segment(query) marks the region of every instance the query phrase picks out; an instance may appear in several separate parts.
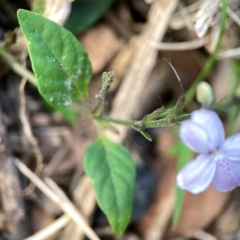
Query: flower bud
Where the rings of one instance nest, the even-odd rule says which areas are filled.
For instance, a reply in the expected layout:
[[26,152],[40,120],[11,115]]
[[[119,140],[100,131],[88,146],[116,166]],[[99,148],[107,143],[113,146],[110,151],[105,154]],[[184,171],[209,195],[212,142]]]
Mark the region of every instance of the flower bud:
[[198,84],[197,87],[196,97],[198,102],[201,103],[204,108],[209,108],[212,104],[214,99],[213,98],[213,94],[211,86],[206,82],[202,82]]

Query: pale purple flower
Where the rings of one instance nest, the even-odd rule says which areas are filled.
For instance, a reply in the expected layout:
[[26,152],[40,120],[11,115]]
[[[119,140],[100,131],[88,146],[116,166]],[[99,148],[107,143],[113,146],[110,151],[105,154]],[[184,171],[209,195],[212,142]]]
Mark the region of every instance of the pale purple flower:
[[240,133],[234,135],[224,140],[224,129],[221,121],[217,114],[213,111],[205,109],[193,111],[190,119],[183,122],[180,127],[180,136],[183,142],[191,149],[199,154],[196,158],[188,163],[177,175],[177,185],[181,188],[186,190],[194,194],[200,193],[207,189],[211,183],[218,191],[223,192],[229,191],[240,185]]

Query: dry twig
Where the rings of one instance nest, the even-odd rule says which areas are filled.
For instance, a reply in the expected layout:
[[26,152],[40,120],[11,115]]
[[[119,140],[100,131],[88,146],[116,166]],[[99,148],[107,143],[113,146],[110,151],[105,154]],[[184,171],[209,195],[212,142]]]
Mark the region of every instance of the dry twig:
[[154,47],[159,50],[166,51],[186,51],[195,49],[203,47],[207,44],[209,43],[209,37],[203,37],[205,38],[197,39],[193,40],[184,42],[176,43],[168,43],[164,42],[158,43],[153,41],[149,41],[150,44]]
[[240,58],[240,47],[236,48],[231,49],[218,52],[216,57],[218,58],[216,59],[220,59],[235,58]]
[[26,240],[39,240],[39,239],[43,240],[47,239],[64,227],[70,220],[69,216],[66,214],[64,214],[64,215],[60,217],[55,221],[47,227],[43,229],[31,236],[27,238],[24,239]]
[[[41,173],[43,168],[43,159],[41,151],[38,145],[38,143],[35,137],[33,136],[30,125],[27,118],[25,113],[26,111],[26,101],[24,91],[25,86],[27,79],[25,78],[23,78],[19,86],[19,93],[20,99],[19,114],[20,120],[22,124],[23,132],[25,136],[31,145],[32,145],[36,160],[36,168],[35,172],[39,177]],[[26,195],[29,195],[34,189],[34,187],[31,183],[24,191]]]
[[[84,175],[79,181],[79,182],[76,189],[75,188],[74,193],[73,192],[75,202],[79,205],[78,207],[84,215],[85,216],[90,216],[91,213],[95,206],[95,196],[90,181],[86,175]],[[82,230],[76,227],[78,226],[72,222],[70,222],[66,227],[60,239],[58,240],[64,240],[68,237],[68,240],[78,240],[83,238],[84,234]]]
[[[180,11],[175,12],[177,13],[172,14],[172,15],[170,19],[170,25],[169,23],[170,28],[174,30],[179,30],[186,26],[185,25],[184,21],[181,15]],[[199,8],[201,4],[201,1],[197,1],[192,4],[188,6],[185,7],[185,11],[187,11],[190,18],[193,19],[196,13],[196,12]]]
[[78,225],[91,240],[99,240],[98,236],[97,236],[87,223],[85,219],[81,215],[75,207],[70,201],[66,201],[67,197],[67,196],[64,195],[64,199],[61,198],[50,188],[37,176],[20,161],[17,159],[15,159],[15,163],[20,172],[28,178],[34,184],[48,197],[56,204],[58,205],[60,209],[61,209]]
[[47,175],[51,175],[52,172],[53,174],[53,172],[57,167],[66,155],[69,150],[69,145],[65,142],[63,142],[57,151],[48,164],[44,169],[44,174]]
[[213,17],[217,10],[220,3],[220,0],[204,0],[201,6],[196,15],[195,20],[195,25],[194,25],[197,36],[201,38],[202,37],[204,36],[208,29],[210,24],[211,24]]

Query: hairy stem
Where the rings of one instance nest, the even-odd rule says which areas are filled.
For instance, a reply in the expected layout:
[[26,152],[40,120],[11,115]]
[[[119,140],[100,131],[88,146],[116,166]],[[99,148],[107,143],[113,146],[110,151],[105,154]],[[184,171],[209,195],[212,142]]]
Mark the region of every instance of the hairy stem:
[[[157,120],[149,121],[134,121],[134,124],[140,126],[141,126],[144,128],[155,128],[159,127],[172,126],[181,123],[181,122],[190,118],[190,114],[184,114],[184,115],[173,117],[175,118],[166,118]],[[123,120],[111,118],[109,117],[103,116],[100,118],[102,122],[103,121],[114,123],[131,127],[133,126],[133,121]]]

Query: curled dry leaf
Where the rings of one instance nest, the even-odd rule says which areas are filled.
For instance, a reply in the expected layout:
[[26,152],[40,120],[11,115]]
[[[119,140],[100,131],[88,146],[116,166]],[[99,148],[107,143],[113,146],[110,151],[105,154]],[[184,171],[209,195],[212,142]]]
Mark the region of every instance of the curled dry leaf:
[[63,25],[67,19],[70,13],[71,9],[71,0],[37,0],[40,1],[45,1],[45,9],[43,13],[43,17],[44,16],[57,23],[61,25]]

